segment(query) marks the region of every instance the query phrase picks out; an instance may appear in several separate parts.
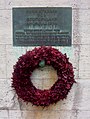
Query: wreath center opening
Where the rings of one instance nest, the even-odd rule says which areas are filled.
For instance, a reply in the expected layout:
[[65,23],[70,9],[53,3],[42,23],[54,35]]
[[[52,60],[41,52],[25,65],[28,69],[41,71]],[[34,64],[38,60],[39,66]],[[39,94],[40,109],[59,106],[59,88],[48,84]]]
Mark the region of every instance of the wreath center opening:
[[34,70],[32,74],[31,79],[32,82],[35,87],[42,90],[47,89],[48,89],[52,86],[53,86],[54,83],[58,80],[57,71],[51,66],[45,65],[44,67],[44,62],[41,63],[43,64],[39,64],[42,66]]

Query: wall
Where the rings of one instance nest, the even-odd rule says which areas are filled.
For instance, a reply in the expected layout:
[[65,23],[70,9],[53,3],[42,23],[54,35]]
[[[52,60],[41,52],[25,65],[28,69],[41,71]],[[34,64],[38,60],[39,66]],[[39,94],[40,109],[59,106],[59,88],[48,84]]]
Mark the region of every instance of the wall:
[[[52,0],[4,0],[0,0],[0,119],[52,119],[90,119],[90,67],[90,39],[89,41],[90,33],[90,1],[88,0]],[[13,66],[16,62],[18,57],[22,54],[26,52],[26,49],[30,50],[34,47],[13,47],[12,42],[12,7],[18,7],[24,6],[31,7],[37,7],[41,6],[46,7],[54,7],[52,6],[58,7],[69,6],[73,8],[73,43],[71,47],[55,47],[58,49],[63,53],[67,53],[68,56],[74,67],[76,84],[74,84],[67,98],[63,101],[59,101],[56,105],[52,105],[46,108],[43,108],[34,106],[30,103],[27,105],[23,102],[17,98],[16,94],[13,91],[11,87],[11,77],[13,69]],[[36,80],[36,82],[39,87],[39,81],[37,82]]]

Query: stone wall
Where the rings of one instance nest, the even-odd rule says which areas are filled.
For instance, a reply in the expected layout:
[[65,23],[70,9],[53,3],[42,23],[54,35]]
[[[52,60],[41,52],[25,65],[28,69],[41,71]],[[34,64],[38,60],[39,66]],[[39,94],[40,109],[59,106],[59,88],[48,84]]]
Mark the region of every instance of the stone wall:
[[[90,119],[90,67],[90,39],[89,41],[90,33],[90,1],[88,0],[37,0],[0,0],[0,119],[52,119]],[[13,68],[13,66],[16,62],[19,56],[25,53],[27,48],[27,50],[30,50],[34,47],[13,47],[12,30],[12,8],[15,7],[42,7],[40,6],[46,7],[71,7],[74,9],[72,10],[73,16],[73,42],[71,47],[55,47],[58,49],[63,53],[67,53],[68,56],[74,67],[76,84],[74,84],[68,96],[64,101],[60,101],[55,105],[50,105],[49,107],[45,108],[38,107],[34,106],[30,103],[27,105],[23,102],[20,100],[18,100],[17,96],[13,91],[11,87],[11,79]],[[33,83],[37,83],[36,85],[40,87],[43,87],[43,83],[41,79],[40,78],[41,76],[35,74],[37,79],[40,79],[38,80]],[[48,83],[49,79],[46,83],[47,85]],[[49,75],[48,78],[50,78]]]

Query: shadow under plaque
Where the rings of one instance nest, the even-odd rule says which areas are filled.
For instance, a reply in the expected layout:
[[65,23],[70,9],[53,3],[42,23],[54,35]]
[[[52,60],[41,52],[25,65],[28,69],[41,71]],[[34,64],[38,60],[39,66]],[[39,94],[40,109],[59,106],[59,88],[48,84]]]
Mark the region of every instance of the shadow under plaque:
[[29,7],[23,8],[25,7],[21,7],[19,8],[13,8],[13,46],[39,46],[43,45],[46,46],[71,46],[72,42],[71,43],[72,35],[72,8],[70,7]]

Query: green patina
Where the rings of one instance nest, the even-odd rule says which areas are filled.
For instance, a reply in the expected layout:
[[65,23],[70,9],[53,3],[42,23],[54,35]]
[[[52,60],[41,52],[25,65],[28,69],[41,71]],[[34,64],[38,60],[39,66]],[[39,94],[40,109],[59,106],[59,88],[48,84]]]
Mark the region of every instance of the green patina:
[[45,60],[42,60],[39,64],[40,67],[44,67],[45,65]]
[[26,8],[13,8],[13,42],[13,46],[43,46],[41,45],[48,46],[71,46],[72,42],[71,43],[72,35],[72,8],[70,7],[28,7]]

